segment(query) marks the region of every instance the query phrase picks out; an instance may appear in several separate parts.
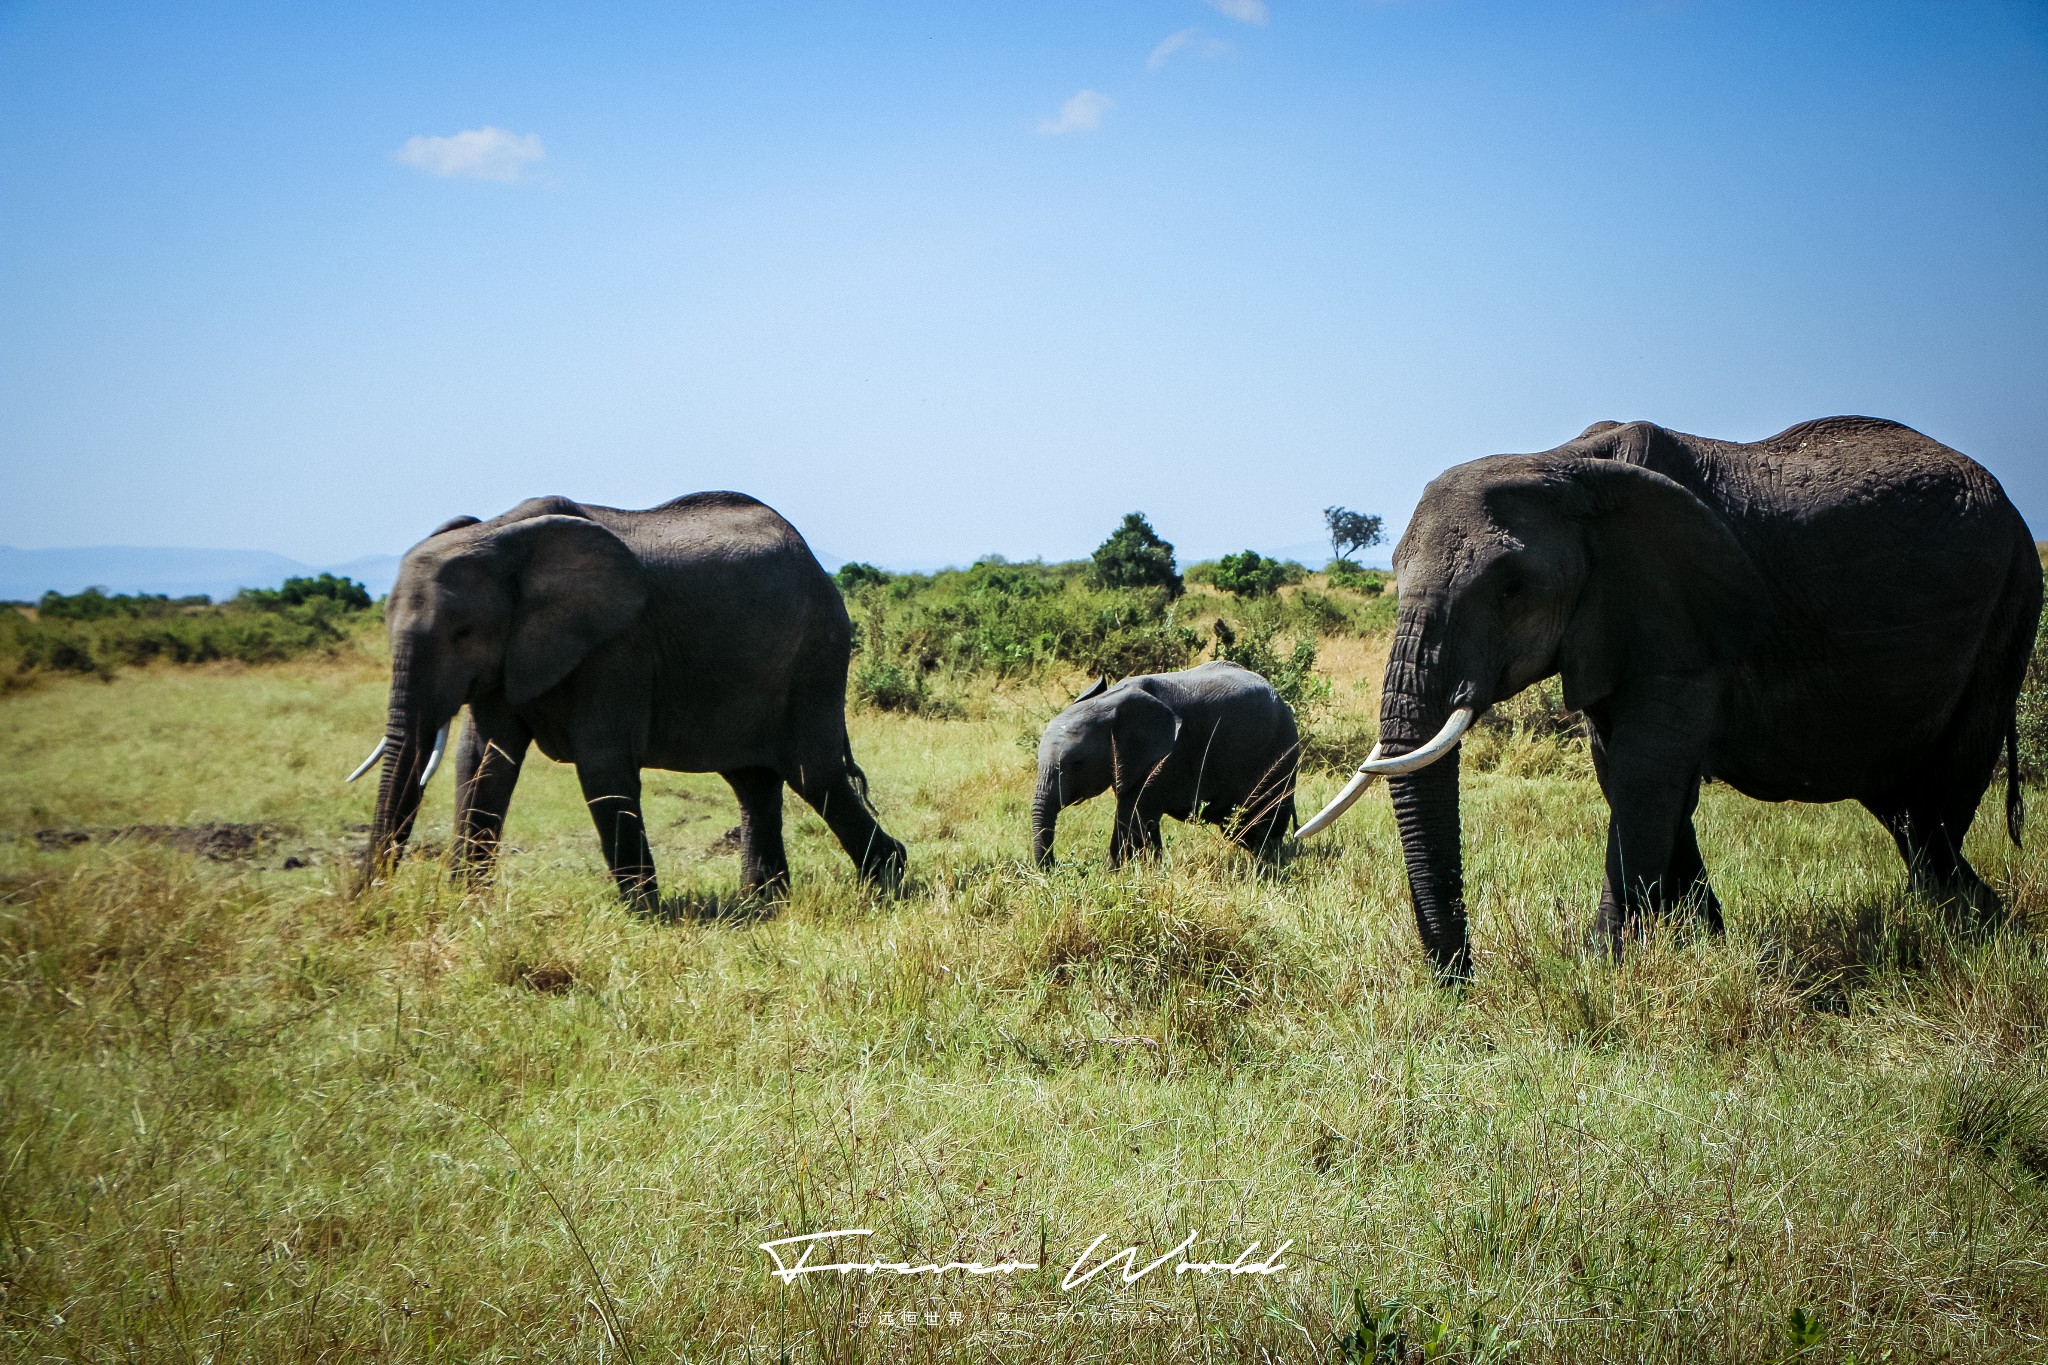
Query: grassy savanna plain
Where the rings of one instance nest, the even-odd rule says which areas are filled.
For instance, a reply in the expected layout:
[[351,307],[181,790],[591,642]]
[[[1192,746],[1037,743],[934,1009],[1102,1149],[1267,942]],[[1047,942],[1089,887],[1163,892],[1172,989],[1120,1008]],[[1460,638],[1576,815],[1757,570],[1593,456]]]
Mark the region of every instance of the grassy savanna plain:
[[[1031,743],[1082,675],[967,683],[925,714],[855,711],[853,739],[886,825],[911,846],[911,879],[894,898],[864,892],[817,818],[790,800],[793,895],[773,908],[738,901],[733,799],[716,776],[648,773],[646,805],[669,913],[636,919],[615,901],[571,772],[534,756],[520,787],[496,884],[472,892],[446,876],[451,784],[435,784],[412,857],[386,885],[353,896],[348,877],[375,785],[339,783],[383,725],[382,646],[372,634],[323,658],[47,678],[0,701],[0,1341],[16,1360],[1493,1361],[2036,1361],[2048,1354],[2048,859],[2010,847],[1989,801],[1968,852],[2012,907],[2008,924],[1964,932],[1908,896],[1891,843],[1859,807],[1766,806],[1710,786],[1698,822],[1731,929],[1721,940],[1654,939],[1616,967],[1581,957],[1576,939],[1596,895],[1606,814],[1582,750],[1526,731],[1490,730],[1467,742],[1465,823],[1478,981],[1460,994],[1432,985],[1419,952],[1384,792],[1272,872],[1205,829],[1172,825],[1161,862],[1107,872],[1107,803],[1068,812],[1050,875],[1027,859]],[[773,1279],[761,1241],[849,1227],[873,1229],[863,1259],[1045,1263],[1019,1275]],[[1292,1240],[1282,1274],[1060,1280],[1091,1240],[1151,1261],[1194,1231],[1200,1260]],[[1369,736],[1385,635],[1321,640],[1330,729]],[[1339,772],[1306,775],[1304,814],[1337,788]],[[257,827],[211,843],[169,833],[227,823]]]

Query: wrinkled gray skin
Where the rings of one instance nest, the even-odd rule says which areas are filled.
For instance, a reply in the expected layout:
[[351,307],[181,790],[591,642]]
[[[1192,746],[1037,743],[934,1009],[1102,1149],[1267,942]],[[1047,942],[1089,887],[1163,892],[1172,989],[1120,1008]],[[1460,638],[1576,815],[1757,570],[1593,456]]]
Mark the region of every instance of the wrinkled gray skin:
[[1040,866],[1051,864],[1057,816],[1063,808],[1113,789],[1116,809],[1109,865],[1160,849],[1160,817],[1217,824],[1239,844],[1266,857],[1274,856],[1294,818],[1294,792],[1300,745],[1292,712],[1262,677],[1233,663],[1217,661],[1179,672],[1133,677],[1110,687],[1102,679],[1049,723],[1040,740],[1033,817],[1033,853]]
[[851,629],[840,595],[797,531],[772,510],[744,494],[692,494],[643,512],[584,505],[562,498],[535,498],[494,519],[456,518],[407,552],[386,608],[394,661],[384,765],[368,853],[372,872],[392,861],[410,833],[421,798],[420,777],[437,730],[467,704],[470,714],[457,759],[457,863],[472,876],[487,872],[528,745],[575,767],[619,891],[638,908],[656,905],[658,884],[640,809],[640,769],[721,773],[741,803],[743,884],[750,891],[776,891],[789,879],[781,831],[785,782],[821,814],[866,878],[892,880],[904,868],[904,848],[880,828],[865,798],[865,780],[852,759],[843,718]]
[[[1703,774],[1765,801],[1861,801],[1893,835],[1916,889],[1986,914],[1999,904],[1960,851],[2001,749],[2015,747],[2014,711],[2042,600],[2042,573],[2028,529],[1991,474],[1959,453],[1894,422],[1847,416],[1810,422],[1751,445],[1708,440],[1644,424],[1599,423],[1573,442],[1543,454],[1495,456],[1452,468],[1430,484],[1395,554],[1401,608],[1383,689],[1381,740],[1389,756],[1418,748],[1460,704],[1482,708],[1561,672],[1566,703],[1589,719],[1595,768],[1611,811],[1605,882],[1591,938],[1612,953],[1650,917],[1686,905],[1712,930],[1722,922],[1691,823]],[[1422,941],[1442,977],[1469,974],[1455,753],[1390,785]],[[2018,840],[2018,790],[2008,787],[2008,830]]]

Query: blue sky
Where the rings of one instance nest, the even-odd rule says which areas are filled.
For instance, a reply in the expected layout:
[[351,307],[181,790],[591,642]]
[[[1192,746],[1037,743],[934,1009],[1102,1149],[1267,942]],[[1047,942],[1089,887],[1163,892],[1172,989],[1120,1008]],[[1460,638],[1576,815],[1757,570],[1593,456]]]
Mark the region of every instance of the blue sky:
[[65,2],[0,7],[0,543],[251,546],[318,563],[401,549],[452,513],[489,515],[538,492],[635,507],[701,488],[738,487],[777,505],[823,551],[904,566],[1086,552],[1133,507],[1190,555],[1313,543],[1333,501],[1404,520],[1427,478],[1464,458],[1555,445],[1594,420],[1646,418],[1702,434],[1749,440],[1815,416],[1857,411],[1903,420],[1984,461],[2048,535],[2048,4],[1941,2],[1131,0],[1127,3],[189,6]]

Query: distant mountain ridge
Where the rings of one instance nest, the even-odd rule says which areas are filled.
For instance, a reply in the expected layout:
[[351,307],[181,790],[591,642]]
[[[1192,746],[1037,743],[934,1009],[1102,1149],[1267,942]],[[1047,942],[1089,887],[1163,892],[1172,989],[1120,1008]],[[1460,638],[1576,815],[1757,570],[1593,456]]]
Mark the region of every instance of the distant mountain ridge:
[[328,572],[362,581],[375,597],[387,593],[396,577],[399,555],[365,556],[342,564],[315,566],[269,551],[114,546],[24,550],[0,545],[0,599],[33,602],[46,592],[75,593],[95,585],[110,593],[147,593],[178,597],[204,594],[220,601],[245,588],[275,588],[288,578]]

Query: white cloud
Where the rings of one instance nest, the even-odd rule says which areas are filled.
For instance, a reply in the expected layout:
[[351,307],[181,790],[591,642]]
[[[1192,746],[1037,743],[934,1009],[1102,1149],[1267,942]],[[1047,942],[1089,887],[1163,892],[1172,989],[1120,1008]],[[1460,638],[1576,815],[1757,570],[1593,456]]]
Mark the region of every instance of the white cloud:
[[544,146],[537,134],[516,135],[490,125],[445,136],[414,135],[394,154],[397,161],[439,177],[479,179],[509,183],[521,179],[529,167],[545,158]]
[[1099,127],[1104,113],[1113,105],[1113,100],[1105,94],[1084,88],[1071,97],[1062,105],[1056,118],[1041,121],[1038,126],[1040,132],[1050,134],[1063,134],[1095,130]]
[[1268,23],[1269,13],[1265,0],[1207,0],[1211,7],[1227,17],[1245,23],[1263,26]]
[[1188,27],[1170,34],[1156,46],[1146,60],[1147,70],[1160,70],[1178,52],[1186,50],[1205,58],[1221,57],[1232,50],[1229,44],[1204,34],[1200,27]]

